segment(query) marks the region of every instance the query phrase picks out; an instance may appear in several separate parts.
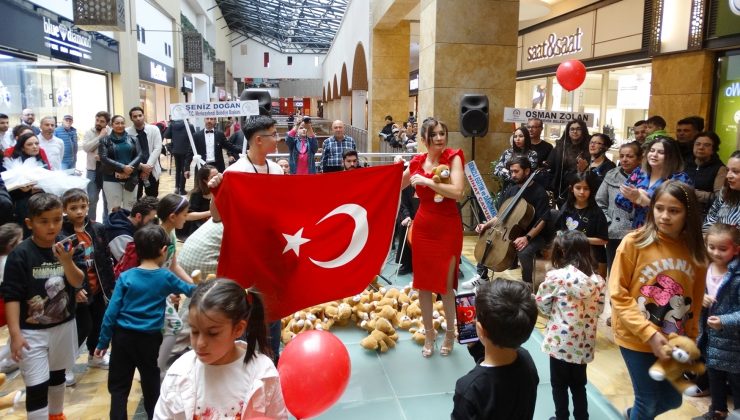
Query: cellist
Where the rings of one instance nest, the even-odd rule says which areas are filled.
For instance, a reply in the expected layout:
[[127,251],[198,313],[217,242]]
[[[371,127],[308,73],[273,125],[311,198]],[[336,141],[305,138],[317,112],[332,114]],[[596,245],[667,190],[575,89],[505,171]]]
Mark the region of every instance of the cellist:
[[[534,208],[535,212],[533,220],[526,230],[526,234],[513,240],[513,245],[516,249],[518,258],[522,269],[522,279],[532,290],[535,259],[537,252],[545,246],[545,240],[541,234],[544,230],[549,213],[549,200],[545,189],[536,182],[530,182],[523,194],[521,199],[523,199]],[[515,156],[508,162],[508,168],[513,184],[504,191],[500,200],[502,203],[507,199],[516,195],[529,177],[531,170],[531,165],[528,159],[522,156]],[[487,268],[483,274],[461,284],[461,288],[474,289],[483,281],[487,280]],[[479,224],[475,229],[480,235],[497,222],[497,216],[483,224]]]

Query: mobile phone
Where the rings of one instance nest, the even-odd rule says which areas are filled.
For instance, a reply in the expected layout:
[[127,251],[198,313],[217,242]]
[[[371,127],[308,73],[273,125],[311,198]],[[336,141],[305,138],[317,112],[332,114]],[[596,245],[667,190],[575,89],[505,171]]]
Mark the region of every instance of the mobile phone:
[[455,300],[457,320],[458,340],[459,344],[465,344],[477,341],[479,340],[476,329],[475,293],[464,293],[456,296]]
[[79,239],[76,234],[73,234],[61,240],[60,243],[62,243],[65,249],[65,250],[69,251],[71,249],[76,248],[79,244]]

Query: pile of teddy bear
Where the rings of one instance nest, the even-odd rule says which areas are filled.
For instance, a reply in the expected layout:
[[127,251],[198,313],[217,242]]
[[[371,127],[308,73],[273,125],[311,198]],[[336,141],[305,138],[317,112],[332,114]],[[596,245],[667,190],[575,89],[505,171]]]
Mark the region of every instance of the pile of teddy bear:
[[[413,334],[412,340],[423,346],[425,331],[423,327],[418,299],[418,292],[408,285],[400,289],[392,287],[386,288],[368,289],[355,296],[310,307],[282,319],[282,340],[285,345],[301,332],[309,330],[329,330],[335,326],[346,326],[352,323],[370,333],[360,343],[363,348],[385,352],[394,347],[399,338],[397,330],[406,330]],[[435,329],[446,328],[446,324],[441,300],[437,302],[434,298],[433,324]]]

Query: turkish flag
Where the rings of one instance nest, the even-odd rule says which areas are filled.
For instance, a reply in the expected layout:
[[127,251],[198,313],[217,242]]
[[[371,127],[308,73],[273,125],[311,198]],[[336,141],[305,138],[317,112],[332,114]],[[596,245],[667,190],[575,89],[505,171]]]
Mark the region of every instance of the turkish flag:
[[395,164],[326,174],[281,176],[247,173],[227,172],[215,195],[216,204],[225,226],[217,274],[236,281],[245,287],[255,286],[263,295],[268,319],[275,320],[310,306],[360,293],[382,269],[389,251],[399,202],[403,165]]

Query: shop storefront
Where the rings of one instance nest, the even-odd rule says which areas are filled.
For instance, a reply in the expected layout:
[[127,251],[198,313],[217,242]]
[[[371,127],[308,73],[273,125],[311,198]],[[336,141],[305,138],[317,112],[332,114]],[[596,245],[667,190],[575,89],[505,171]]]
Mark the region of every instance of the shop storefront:
[[139,92],[140,104],[145,111],[146,121],[152,123],[169,120],[169,108],[172,96],[177,97],[177,91],[181,86],[175,75],[173,52],[174,38],[173,31],[173,20],[158,9],[145,0],[136,0],[136,21],[139,79]]
[[[710,7],[710,13],[707,19],[708,27],[708,38],[706,43],[709,48],[720,50],[717,54],[716,71],[717,78],[715,82],[713,130],[720,136],[721,141],[719,155],[725,163],[733,151],[740,149],[740,8],[737,1],[719,0],[714,0],[715,4]],[[710,14],[717,13],[715,17]]]
[[0,39],[0,113],[9,114],[11,125],[18,124],[23,109],[30,108],[34,111],[37,123],[43,116],[51,116],[60,121],[65,114],[73,115],[77,129],[85,129],[92,125],[95,112],[110,109],[110,74],[119,72],[118,45],[114,40],[100,34],[82,31],[74,28],[71,19],[71,10],[55,10],[63,15],[22,1],[4,2],[3,11],[0,15],[0,25],[3,29],[3,35]]
[[[593,114],[594,118],[589,124],[589,131],[606,133],[620,142],[632,138],[632,126],[634,122],[646,118],[650,99],[651,73],[650,60],[644,47],[642,28],[645,2],[637,0],[624,0],[599,8],[585,8],[520,31],[517,68],[516,107],[583,112]],[[570,93],[560,86],[554,73],[560,63],[570,59],[582,60],[587,69],[586,81],[577,89]],[[543,134],[544,138],[553,140],[561,136],[564,125],[546,125]]]
[[166,121],[168,117],[167,113],[170,105],[170,88],[175,87],[175,69],[139,53],[138,59],[139,67],[139,92],[140,104],[145,111],[145,117],[148,122]]

